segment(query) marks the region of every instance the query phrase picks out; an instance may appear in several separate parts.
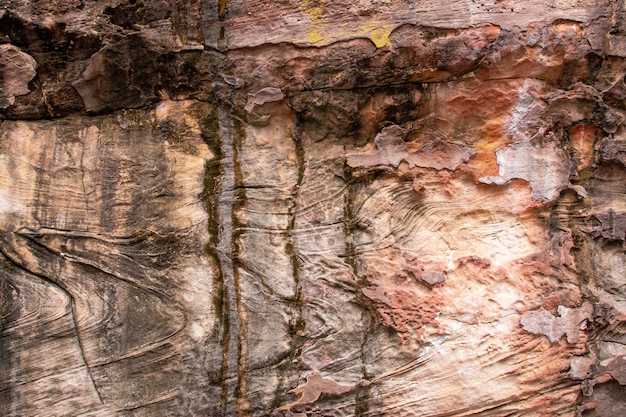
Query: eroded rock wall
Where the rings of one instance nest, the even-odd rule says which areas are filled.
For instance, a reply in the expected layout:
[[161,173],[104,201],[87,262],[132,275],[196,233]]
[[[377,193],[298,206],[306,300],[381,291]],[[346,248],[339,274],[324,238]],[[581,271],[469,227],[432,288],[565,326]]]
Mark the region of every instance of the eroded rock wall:
[[10,416],[382,416],[617,416],[626,412],[626,85],[626,36],[623,3],[611,1],[365,1],[77,1],[14,1],[0,7],[0,414]]

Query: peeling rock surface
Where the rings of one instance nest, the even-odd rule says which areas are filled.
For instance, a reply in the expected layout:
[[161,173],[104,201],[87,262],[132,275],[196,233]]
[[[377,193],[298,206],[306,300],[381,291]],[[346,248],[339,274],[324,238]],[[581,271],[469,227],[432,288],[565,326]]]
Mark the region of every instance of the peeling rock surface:
[[13,0],[0,5],[0,416],[437,416],[612,417],[626,414],[626,11],[622,2],[581,0],[391,1],[92,0],[44,1]]

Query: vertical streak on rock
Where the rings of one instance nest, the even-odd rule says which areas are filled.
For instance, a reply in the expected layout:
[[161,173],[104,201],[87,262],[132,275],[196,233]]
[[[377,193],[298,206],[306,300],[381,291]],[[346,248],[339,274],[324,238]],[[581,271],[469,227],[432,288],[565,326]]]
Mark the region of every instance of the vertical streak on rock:
[[[206,162],[204,178],[204,188],[199,198],[204,202],[207,215],[207,221],[208,241],[205,247],[206,254],[213,263],[216,274],[213,284],[213,303],[217,320],[214,325],[211,338],[221,345],[222,352],[226,351],[223,346],[228,346],[228,341],[224,341],[224,336],[228,336],[226,318],[227,309],[224,303],[224,284],[218,248],[221,235],[219,231],[219,213],[218,209],[223,171],[222,162],[223,158],[219,126],[221,126],[214,111],[208,114],[202,125],[202,137],[212,153],[214,158]],[[209,381],[220,384],[221,388],[226,384],[227,354],[214,361],[219,362],[219,366],[216,364],[210,368]],[[220,404],[225,405],[226,388],[221,390]],[[223,409],[218,405],[214,405],[212,410]]]
[[237,212],[246,205],[246,193],[243,181],[243,176],[239,162],[239,148],[243,146],[244,130],[239,124],[235,125],[231,120],[232,133],[237,135],[231,138],[232,146],[233,180],[233,201],[231,209],[231,228],[232,232],[231,243],[231,255],[233,274],[233,292],[235,300],[235,313],[238,321],[237,350],[237,381],[235,389],[235,411],[238,416],[248,416],[250,407],[248,399],[249,391],[248,368],[248,359],[249,355],[247,330],[248,318],[246,307],[243,302],[241,283],[241,278],[239,272],[239,251],[240,223],[237,216]]
[[299,236],[296,227],[299,209],[300,190],[304,177],[306,158],[301,136],[302,126],[297,122],[291,127],[291,137],[294,147],[295,161],[298,172],[295,183],[291,189],[291,200],[286,203],[288,216],[285,234],[285,252],[289,258],[294,286],[294,292],[292,297],[286,298],[288,308],[286,312],[290,315],[289,324],[289,352],[288,359],[281,365],[271,404],[271,409],[278,409],[282,404],[281,400],[286,390],[286,385],[290,380],[290,375],[298,366],[304,342],[305,324],[302,313],[302,289],[300,281],[301,267],[300,257]]
[[[356,185],[349,170],[345,168],[344,176],[347,183],[344,204],[344,225],[346,248],[346,262],[351,268],[356,281],[355,298],[366,306],[366,300],[362,294],[361,289],[367,286],[365,278],[360,278],[358,271],[357,251],[354,240],[354,231],[356,214],[354,204],[356,189]],[[368,314],[363,311],[363,317],[367,322],[363,324],[363,338],[361,345],[360,353],[362,376],[363,380],[368,380],[370,377],[367,372],[366,365],[366,354],[365,350],[371,325]],[[365,416],[369,408],[370,389],[366,386],[361,388],[356,392],[355,405],[355,416]]]
[[[45,192],[49,187],[49,176],[47,175],[49,167],[49,162],[50,155],[54,155],[56,144],[56,139],[50,151],[47,146],[43,145],[41,146],[38,163],[38,167],[36,169],[36,182],[34,200],[37,201],[45,201]],[[43,204],[33,204],[32,210],[31,214],[35,224],[32,226],[40,227],[47,222],[47,206],[44,202]]]
[[250,406],[247,399],[249,390],[248,371],[247,313],[242,301],[239,275],[237,267],[239,248],[237,242],[239,224],[236,211],[245,204],[245,190],[242,186],[242,177],[238,162],[238,145],[239,130],[233,121],[227,108],[219,107],[218,112],[220,147],[219,154],[221,158],[220,165],[221,179],[216,203],[218,225],[217,229],[216,252],[221,277],[222,311],[222,361],[221,370],[223,415],[246,415]]
[[293,355],[298,354],[301,349],[301,344],[293,344],[294,341],[300,339],[304,332],[304,328],[305,324],[302,317],[301,300],[301,291],[299,279],[299,273],[298,250],[295,244],[294,230],[297,218],[299,193],[300,187],[303,181],[305,160],[304,149],[296,127],[295,127],[293,137],[295,148],[298,171],[297,181],[293,188],[292,193],[293,205],[289,209],[288,232],[286,249],[291,260],[293,277],[295,285],[295,289],[293,303],[294,313],[296,316],[292,326],[295,331],[291,336]]
[[226,5],[226,0],[218,0],[218,17],[220,21],[223,21],[225,18],[227,10]]
[[220,378],[222,382],[222,402],[224,415],[234,415],[236,383],[235,377],[239,374],[238,363],[238,340],[240,331],[237,313],[237,299],[233,261],[232,257],[234,245],[233,238],[233,227],[235,184],[234,157],[234,129],[233,122],[229,115],[228,109],[221,106],[217,109],[218,115],[221,160],[220,165],[221,182],[217,199],[217,214],[218,222],[216,253],[219,265],[222,285],[222,323],[223,327],[222,344],[222,366]]

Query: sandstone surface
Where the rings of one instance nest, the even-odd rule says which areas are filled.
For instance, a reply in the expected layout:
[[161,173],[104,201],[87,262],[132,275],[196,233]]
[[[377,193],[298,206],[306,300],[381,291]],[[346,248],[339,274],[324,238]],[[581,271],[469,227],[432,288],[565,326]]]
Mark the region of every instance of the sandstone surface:
[[435,416],[613,417],[626,414],[626,8],[613,0],[448,0],[305,0],[301,1],[233,0],[15,0],[0,2],[0,416]]

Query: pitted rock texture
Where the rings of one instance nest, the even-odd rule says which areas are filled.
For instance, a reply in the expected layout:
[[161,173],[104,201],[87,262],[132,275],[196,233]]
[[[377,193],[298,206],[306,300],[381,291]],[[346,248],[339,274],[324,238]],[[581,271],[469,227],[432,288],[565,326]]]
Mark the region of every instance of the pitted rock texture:
[[626,10],[616,1],[389,1],[93,0],[56,2],[16,0],[0,6],[0,416],[552,416],[613,417],[626,413]]

